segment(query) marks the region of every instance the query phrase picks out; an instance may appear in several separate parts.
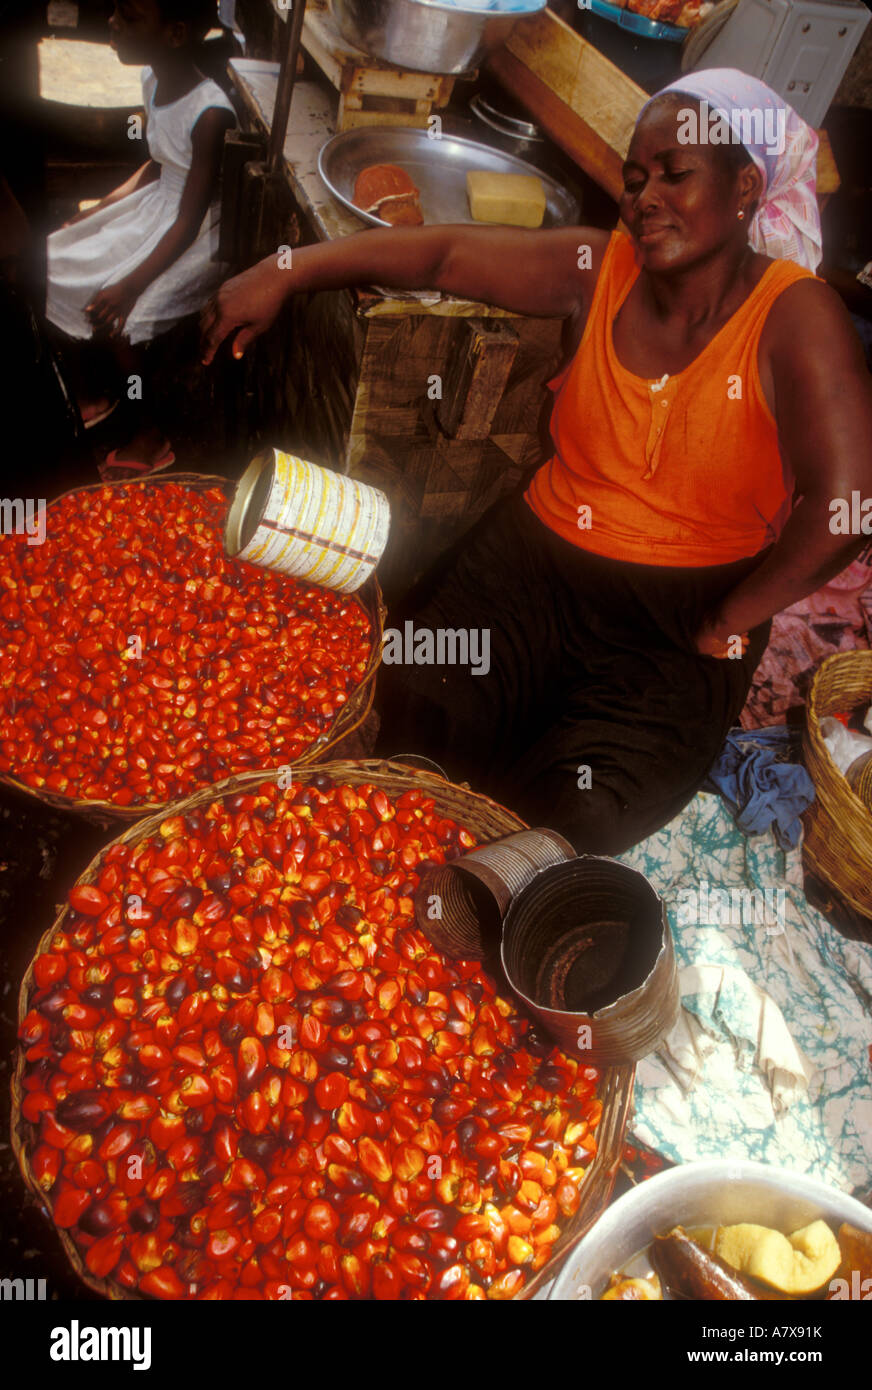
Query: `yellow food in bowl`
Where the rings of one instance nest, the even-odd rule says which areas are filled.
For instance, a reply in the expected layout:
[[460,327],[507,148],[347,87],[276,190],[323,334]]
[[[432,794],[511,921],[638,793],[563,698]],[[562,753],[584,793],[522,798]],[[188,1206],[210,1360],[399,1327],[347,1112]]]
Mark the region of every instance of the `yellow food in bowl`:
[[467,190],[472,218],[477,221],[536,228],[542,225],[546,208],[545,190],[541,179],[535,176],[478,171],[468,171],[466,175]]
[[788,1236],[774,1229],[754,1224],[741,1224],[719,1228],[715,1239],[715,1253],[735,1269],[786,1294],[801,1295],[815,1292],[834,1276],[841,1262],[841,1253],[836,1237],[824,1221],[818,1220]]

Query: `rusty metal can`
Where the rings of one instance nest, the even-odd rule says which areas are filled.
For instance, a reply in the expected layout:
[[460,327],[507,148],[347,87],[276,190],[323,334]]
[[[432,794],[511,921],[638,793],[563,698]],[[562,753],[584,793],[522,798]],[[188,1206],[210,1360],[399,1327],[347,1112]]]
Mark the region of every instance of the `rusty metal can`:
[[680,1005],[677,967],[665,905],[645,876],[611,858],[585,856],[542,870],[513,902],[504,922],[501,955],[509,985],[564,1050],[601,1067],[635,1062],[655,1050],[677,1019]]
[[574,847],[555,831],[540,828],[521,831],[484,845],[449,863],[426,871],[415,895],[417,924],[439,950],[452,957],[481,959],[499,946],[501,924],[511,902],[542,868],[574,858]]
[[254,458],[238,483],[225,528],[225,550],[231,556],[283,572],[342,593],[354,593],[369,579],[386,546],[390,522],[390,510],[386,496],[378,489],[276,449],[268,449]]

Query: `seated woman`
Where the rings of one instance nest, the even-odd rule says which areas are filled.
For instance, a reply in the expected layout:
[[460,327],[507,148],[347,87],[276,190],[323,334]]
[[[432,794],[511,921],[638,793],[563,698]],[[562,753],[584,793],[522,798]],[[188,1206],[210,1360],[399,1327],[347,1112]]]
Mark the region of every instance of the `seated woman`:
[[[143,65],[142,82],[149,158],[127,182],[48,237],[46,318],[80,348],[75,361],[83,378],[78,400],[86,428],[112,413],[121,383],[130,400],[139,404],[129,410],[136,422],[133,435],[106,457],[99,471],[109,480],[163,471],[176,458],[154,415],[145,347],[190,314],[198,313],[222,278],[222,266],[212,259],[217,247],[220,210],[218,184],[225,131],[236,122],[232,105],[219,86],[199,69],[201,41],[216,16],[215,0],[129,0],[115,5],[109,24],[112,45],[124,65]],[[88,350],[96,341],[110,348],[119,383],[89,392],[84,389]]]
[[[374,283],[433,288],[523,313],[564,317],[578,347],[558,380],[551,427],[555,451],[524,493],[501,504],[484,519],[411,617],[416,629],[486,629],[491,643],[487,675],[461,666],[385,666],[380,693],[384,750],[423,752],[536,823],[560,829],[580,851],[618,853],[668,822],[697,791],[744,702],[774,614],[825,583],[861,549],[864,537],[832,533],[832,500],[872,494],[872,393],[858,340],[838,297],[812,274],[821,254],[814,188],[815,134],[769,88],[731,69],[685,76],[645,105],[625,162],[620,214],[627,233],[582,228],[539,231],[446,226],[373,231],[295,252],[291,272],[268,259],[224,285],[206,317],[206,362],[230,332],[238,358],[293,292]],[[729,121],[728,144],[709,140],[714,117]]]

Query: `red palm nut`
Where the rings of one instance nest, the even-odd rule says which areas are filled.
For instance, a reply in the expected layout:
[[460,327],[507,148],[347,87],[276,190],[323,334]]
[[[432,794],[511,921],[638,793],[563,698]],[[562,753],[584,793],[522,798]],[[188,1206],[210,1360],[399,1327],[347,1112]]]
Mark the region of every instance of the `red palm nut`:
[[[49,1194],[56,1224],[67,1231],[94,1277],[107,1279],[112,1290],[156,1298],[401,1300],[511,1298],[543,1267],[566,1224],[576,1217],[603,1107],[595,1093],[600,1074],[554,1051],[546,1058],[524,1050],[525,1024],[476,962],[443,960],[414,925],[412,895],[420,861],[443,862],[461,847],[461,829],[417,792],[397,801],[375,786],[335,786],[319,772],[281,789],[272,779],[166,817],[146,839],[110,846],[36,962],[22,1030],[21,1118],[34,1182]],[[217,617],[178,631],[164,616],[160,681],[143,683],[136,741],[153,747],[144,762],[171,769],[202,746],[200,728],[261,758],[257,739],[281,724],[284,699],[249,654],[253,641],[280,642],[278,598],[267,596],[254,614],[232,590],[226,575],[197,576],[198,594],[213,587]],[[172,689],[162,685],[169,656],[188,654],[210,672],[197,685],[178,673],[168,678],[193,711],[180,717],[177,744],[148,715]],[[217,624],[226,620],[254,634],[237,663],[216,655]],[[89,728],[73,684],[67,704],[71,726],[63,738]],[[300,678],[319,690],[326,654],[314,649]],[[265,689],[271,710],[262,730],[251,691]],[[86,640],[111,641],[100,621]],[[133,524],[119,540],[137,554]]]
[[[222,548],[227,499],[218,487],[195,489],[174,481],[158,486],[131,482],[71,493],[53,503],[44,544],[36,552],[14,536],[0,537],[0,643],[15,678],[0,691],[0,770],[16,773],[27,786],[124,807],[169,800],[250,766],[292,762],[321,736],[365,674],[372,644],[371,623],[360,604],[291,577],[229,559]],[[109,873],[95,890],[109,893],[115,885]],[[86,900],[77,911],[92,915]]]

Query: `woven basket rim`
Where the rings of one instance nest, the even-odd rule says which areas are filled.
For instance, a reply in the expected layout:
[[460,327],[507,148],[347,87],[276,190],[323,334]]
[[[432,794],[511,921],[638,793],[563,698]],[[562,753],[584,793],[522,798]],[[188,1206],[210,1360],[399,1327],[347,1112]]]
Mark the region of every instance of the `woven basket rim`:
[[[448,790],[475,801],[506,823],[505,834],[525,826],[518,817],[487,797],[443,780],[430,773],[386,760],[370,759],[355,761],[348,760],[301,768],[302,772],[333,777],[354,777],[361,782],[373,781],[378,785],[389,779],[398,779],[412,788],[421,787],[438,795]],[[184,815],[187,810],[264,783],[277,769],[246,771],[209,785],[135,822],[99,849],[76,879],[75,883],[90,882],[96,876],[109,849],[116,843],[138,843],[155,833],[160,823],[172,815]],[[13,1151],[25,1183],[44,1210],[49,1204],[30,1167],[28,1150],[29,1126],[20,1113],[25,1062],[23,1049],[17,1045],[15,1065],[10,1083],[12,1098],[11,1138]],[[91,1274],[70,1235],[52,1222],[49,1207],[48,1219],[58,1235],[75,1274],[93,1291],[111,1300],[137,1300],[144,1297],[109,1279],[101,1279]],[[60,930],[70,909],[67,902],[59,907],[51,924],[42,935],[26,970],[19,990],[18,1023],[20,1027],[28,1010],[30,997],[35,990],[34,962],[48,950],[55,933]]]
[[[835,781],[832,793],[835,799],[846,798],[860,812],[869,817],[872,835],[872,814],[856,794],[834,762],[820,730],[820,719],[827,716],[818,713],[816,701],[820,694],[820,689],[828,672],[835,665],[857,664],[857,659],[869,666],[870,682],[872,682],[872,650],[860,650],[836,653],[827,658],[817,669],[810,685],[807,702],[806,734],[814,753],[823,761],[824,769]],[[812,770],[816,793],[820,795],[820,788]],[[872,694],[862,698],[872,704]],[[862,701],[858,701],[852,708],[858,708]]]
[[[339,743],[363,724],[372,709],[375,693],[375,677],[381,662],[384,627],[387,610],[375,571],[356,592],[344,596],[362,609],[370,621],[372,629],[372,646],[362,677],[335,716],[332,723],[296,760],[296,765],[315,764]],[[108,801],[75,797],[31,787],[13,774],[0,770],[0,784],[39,801],[53,810],[85,818],[104,828],[110,828],[119,823],[133,823],[174,803],[143,802],[134,806],[122,807]],[[49,508],[67,497],[121,487],[138,486],[143,488],[179,484],[194,491],[207,491],[216,486],[226,495],[236,487],[234,480],[215,475],[186,472],[180,472],[145,478],[92,483],[69,489],[51,501]]]
[[825,716],[819,709],[823,688],[840,675],[849,683],[854,679],[856,690],[846,689],[840,705],[851,710],[872,702],[872,651],[865,648],[831,654],[818,668],[809,687],[803,747],[806,765],[814,783],[816,798],[803,817],[805,826],[803,853],[816,875],[828,884],[862,916],[872,918],[872,811],[861,799],[835,764],[820,730],[820,719]]
[[[579,1210],[556,1243],[559,1247],[545,1266],[533,1276],[516,1297],[520,1300],[530,1298],[552,1275],[574,1245],[585,1235],[607,1205],[622,1157],[623,1141],[632,1105],[635,1066],[601,1067],[597,1096],[603,1106],[596,1153],[585,1176]],[[327,776],[335,783],[347,779],[350,785],[363,783],[422,790],[445,804],[445,814],[460,818],[464,813],[451,803],[456,800],[470,806],[464,816],[493,822],[497,828],[496,838],[530,828],[517,815],[485,795],[421,769],[388,759],[341,760],[299,768],[303,776]],[[93,1291],[111,1300],[149,1301],[148,1297],[107,1279],[93,1277],[69,1234],[53,1224],[49,1204],[30,1167],[28,1146],[32,1141],[32,1128],[21,1116],[22,1083],[25,1067],[24,1049],[17,1043],[11,1084],[12,1100],[11,1138],[13,1150],[23,1179],[57,1233],[75,1274]],[[153,834],[164,819],[269,781],[274,770],[249,770],[205,787],[130,826],[100,848],[74,882],[90,882],[115,843],[137,843]],[[71,908],[64,902],[40,939],[21,982],[18,1003],[19,1028],[25,1016],[35,984],[34,963],[47,949]]]

